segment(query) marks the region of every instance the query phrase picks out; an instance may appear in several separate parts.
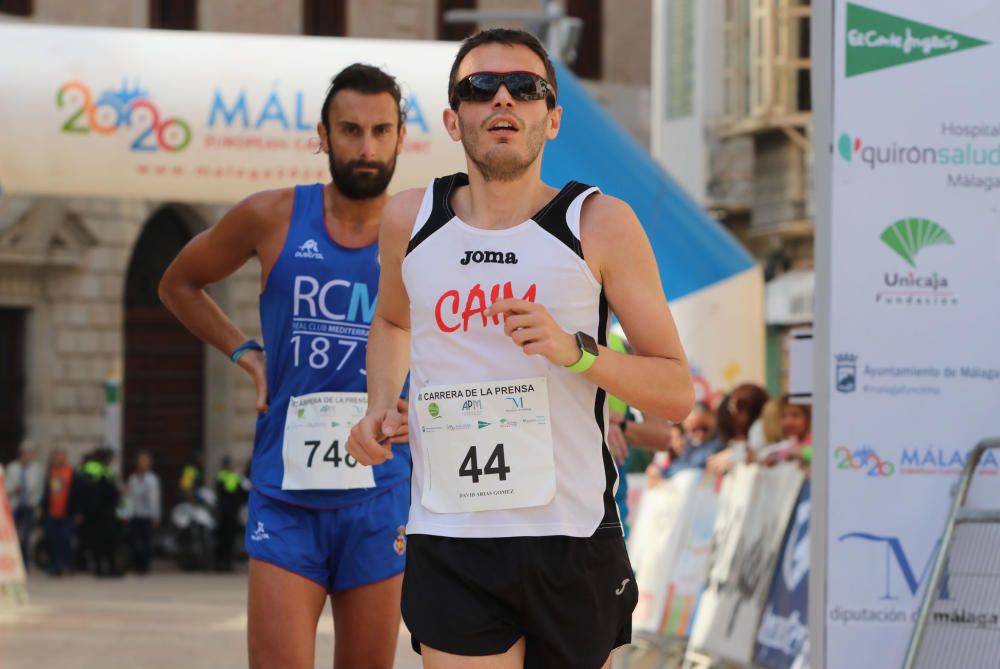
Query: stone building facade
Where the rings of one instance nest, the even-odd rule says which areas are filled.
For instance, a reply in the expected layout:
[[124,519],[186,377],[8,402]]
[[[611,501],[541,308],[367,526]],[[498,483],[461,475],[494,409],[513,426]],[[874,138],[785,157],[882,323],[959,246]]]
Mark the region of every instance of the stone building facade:
[[[0,463],[12,459],[22,438],[35,440],[44,452],[63,447],[75,462],[87,451],[106,442],[120,446],[125,471],[138,450],[151,449],[169,496],[183,464],[200,451],[210,473],[225,453],[241,464],[249,460],[254,428],[254,389],[245,375],[222,354],[199,343],[165,311],[155,294],[160,275],[182,245],[216,221],[225,209],[184,203],[0,195]],[[0,22],[29,22],[139,28],[155,26],[229,32],[335,34],[363,37],[437,39],[443,31],[440,13],[449,8],[475,8],[477,2],[449,2],[445,0],[347,0],[342,3],[274,0],[95,0],[84,3],[61,0],[25,0],[0,4]],[[649,43],[648,18],[651,0],[586,0],[599,3],[597,44],[600,78],[586,83],[642,144],[648,142]],[[260,273],[253,262],[208,291],[249,336],[260,338],[257,301]],[[511,8],[511,1],[479,0],[479,9]]]

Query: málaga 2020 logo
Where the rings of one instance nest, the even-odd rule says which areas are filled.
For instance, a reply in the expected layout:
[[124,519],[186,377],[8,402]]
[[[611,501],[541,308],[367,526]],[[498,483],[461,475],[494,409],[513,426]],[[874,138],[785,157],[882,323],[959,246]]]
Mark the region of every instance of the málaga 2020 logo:
[[188,146],[192,138],[192,132],[188,123],[176,117],[162,118],[159,109],[151,100],[148,93],[136,83],[130,88],[124,80],[119,89],[109,88],[94,96],[89,86],[80,81],[71,81],[62,85],[57,92],[56,101],[57,107],[66,111],[67,115],[61,127],[62,133],[111,135],[120,131],[131,133],[130,149],[134,151],[153,152],[159,151],[180,152]]

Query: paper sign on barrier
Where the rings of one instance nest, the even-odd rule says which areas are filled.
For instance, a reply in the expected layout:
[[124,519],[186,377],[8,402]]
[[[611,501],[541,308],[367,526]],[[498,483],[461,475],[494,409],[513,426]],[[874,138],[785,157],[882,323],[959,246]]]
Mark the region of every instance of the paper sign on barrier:
[[634,525],[630,539],[629,552],[636,578],[639,594],[638,604],[633,614],[633,630],[658,634],[665,614],[665,602],[668,596],[668,583],[674,571],[683,548],[693,490],[701,476],[700,469],[681,472],[647,491],[643,497],[643,503]]
[[804,478],[797,465],[791,463],[765,469],[755,465],[739,465],[726,476],[721,494],[707,587],[701,598],[690,636],[689,646],[691,650],[729,661],[747,664],[751,662],[760,619],[784,532]]
[[658,636],[679,638],[687,636],[705,580],[718,499],[714,477],[704,475],[702,471],[694,469],[680,472],[647,492],[630,543],[630,552],[639,590],[639,602],[633,615],[633,631]]
[[682,546],[673,571],[667,580],[663,614],[660,625],[660,632],[663,636],[680,638],[689,636],[700,597],[705,587],[719,497],[717,476],[704,475],[697,485],[692,489]]
[[767,669],[803,669],[808,666],[808,589],[809,571],[811,487],[807,479],[804,484],[787,530],[773,576],[772,583],[758,633],[755,660],[756,664]]
[[27,598],[26,589],[26,576],[15,526],[7,493],[2,466],[0,466],[0,609],[20,604],[25,603]]

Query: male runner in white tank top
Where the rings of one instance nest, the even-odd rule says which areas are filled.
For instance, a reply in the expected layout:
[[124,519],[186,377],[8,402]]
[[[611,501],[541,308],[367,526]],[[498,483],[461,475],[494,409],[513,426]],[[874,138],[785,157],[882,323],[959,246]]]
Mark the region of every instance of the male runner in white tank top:
[[[630,620],[637,593],[614,500],[617,476],[605,439],[608,418],[606,392],[649,414],[681,421],[694,403],[689,370],[660,282],[655,258],[640,223],[626,203],[572,181],[560,191],[541,182],[542,145],[558,133],[563,108],[557,106],[555,73],[541,44],[526,32],[499,29],[480,32],[464,42],[452,67],[444,123],[452,138],[464,144],[469,172],[436,179],[429,188],[401,192],[385,207],[380,234],[381,273],[379,299],[368,347],[369,414],[353,429],[347,449],[363,464],[378,464],[391,454],[384,440],[403,428],[395,402],[409,367],[411,374],[410,434],[413,459],[408,554],[403,590],[403,616],[427,668],[545,668],[600,669],[614,648],[630,640]],[[616,313],[637,355],[624,355],[606,348],[610,311]]]

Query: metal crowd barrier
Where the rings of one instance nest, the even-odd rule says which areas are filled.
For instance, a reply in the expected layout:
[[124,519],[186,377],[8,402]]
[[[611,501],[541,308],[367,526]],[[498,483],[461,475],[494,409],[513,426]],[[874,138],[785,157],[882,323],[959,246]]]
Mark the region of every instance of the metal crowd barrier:
[[[1000,509],[972,509],[965,505],[976,469],[986,451],[1000,448],[1000,436],[983,440],[975,447],[966,462],[960,479],[954,492],[954,498],[928,586],[923,598],[904,664],[902,669],[972,669],[997,666],[1000,647]],[[985,532],[989,541],[984,551],[983,543],[966,551],[953,551],[957,539],[964,545],[972,541],[971,537]]]

